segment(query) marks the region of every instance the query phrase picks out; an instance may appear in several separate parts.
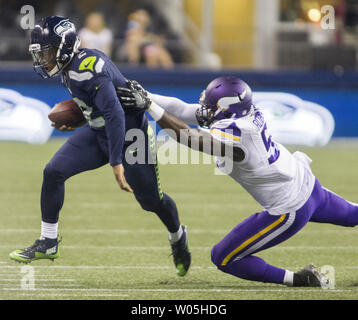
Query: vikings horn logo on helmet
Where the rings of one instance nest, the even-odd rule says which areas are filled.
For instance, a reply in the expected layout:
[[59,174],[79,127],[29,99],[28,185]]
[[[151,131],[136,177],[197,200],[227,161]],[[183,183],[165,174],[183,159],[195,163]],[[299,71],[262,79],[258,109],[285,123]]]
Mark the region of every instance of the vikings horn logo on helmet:
[[240,103],[241,101],[238,96],[234,97],[224,97],[219,99],[217,103],[217,107],[222,111],[225,111],[229,109],[232,104]]
[[243,101],[246,95],[247,91],[246,89],[240,94],[239,95],[240,101]]
[[239,94],[238,96],[230,97],[224,97],[219,99],[217,103],[217,107],[222,111],[227,111],[230,107],[230,105],[242,102],[246,94],[246,89],[241,95]]

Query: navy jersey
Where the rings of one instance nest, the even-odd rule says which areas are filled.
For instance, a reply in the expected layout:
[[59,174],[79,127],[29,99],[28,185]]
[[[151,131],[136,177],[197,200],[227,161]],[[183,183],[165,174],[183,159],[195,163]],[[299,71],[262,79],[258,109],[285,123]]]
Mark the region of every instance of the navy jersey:
[[121,163],[125,137],[125,132],[132,128],[142,128],[145,121],[145,117],[144,113],[124,112],[116,93],[115,87],[126,87],[126,80],[117,67],[105,54],[97,50],[91,49],[80,49],[79,53],[75,55],[71,63],[62,74],[62,81],[68,89],[74,100],[80,107],[90,127],[101,135],[105,134],[108,142],[109,154],[109,162],[113,166]]

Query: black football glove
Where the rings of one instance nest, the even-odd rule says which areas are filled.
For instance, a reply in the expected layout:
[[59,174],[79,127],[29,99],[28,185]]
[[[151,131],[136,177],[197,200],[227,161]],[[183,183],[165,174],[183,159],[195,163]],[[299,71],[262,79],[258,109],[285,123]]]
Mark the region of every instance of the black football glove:
[[120,101],[123,108],[130,109],[136,108],[142,110],[147,110],[152,102],[148,96],[147,92],[137,81],[133,80],[127,80],[126,84],[127,84],[128,88],[120,87],[116,88],[117,95]]

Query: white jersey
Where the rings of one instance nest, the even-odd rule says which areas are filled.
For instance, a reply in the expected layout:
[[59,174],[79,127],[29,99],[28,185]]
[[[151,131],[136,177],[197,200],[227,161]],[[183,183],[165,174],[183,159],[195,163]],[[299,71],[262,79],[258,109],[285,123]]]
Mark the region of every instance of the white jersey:
[[210,129],[212,137],[226,144],[236,146],[242,149],[245,154],[244,160],[240,162],[233,162],[231,157],[216,157],[217,165],[221,171],[227,174],[243,186],[261,206],[271,214],[275,215],[279,215],[295,211],[302,207],[308,199],[312,192],[314,186],[315,180],[309,165],[311,161],[303,152],[296,152],[292,155],[285,147],[278,143],[275,143],[268,131],[267,125],[261,112],[254,107],[251,112],[246,116],[238,119],[227,119],[218,121],[213,124]]

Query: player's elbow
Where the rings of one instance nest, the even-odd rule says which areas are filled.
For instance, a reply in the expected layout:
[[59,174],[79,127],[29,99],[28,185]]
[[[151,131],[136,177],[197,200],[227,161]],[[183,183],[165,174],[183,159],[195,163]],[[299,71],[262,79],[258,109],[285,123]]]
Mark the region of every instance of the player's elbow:
[[106,123],[120,123],[124,122],[125,114],[123,109],[120,104],[119,104],[114,101],[105,105],[102,111],[104,119],[105,119]]

